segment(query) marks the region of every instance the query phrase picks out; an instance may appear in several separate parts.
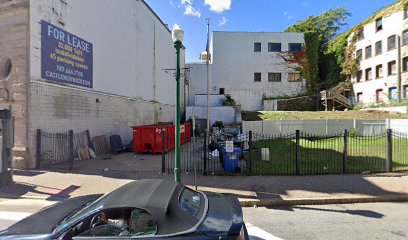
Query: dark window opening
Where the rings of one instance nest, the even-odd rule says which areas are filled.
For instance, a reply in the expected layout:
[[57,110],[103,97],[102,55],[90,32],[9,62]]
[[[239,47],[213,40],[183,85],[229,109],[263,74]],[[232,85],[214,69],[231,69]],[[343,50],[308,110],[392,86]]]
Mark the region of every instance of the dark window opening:
[[365,49],[365,59],[368,59],[372,57],[372,47],[371,46],[367,46]]
[[268,73],[268,81],[271,82],[281,82],[282,74],[280,73]]
[[254,43],[254,52],[261,52],[261,43]]
[[377,41],[379,42],[376,42],[375,47],[375,49],[376,53],[374,54],[378,55],[382,54],[382,41]]
[[281,52],[281,43],[268,43],[268,51],[271,52]]
[[377,32],[382,30],[383,29],[382,18],[380,18],[376,20],[376,30]]
[[362,81],[362,77],[363,73],[361,70],[357,72],[357,82],[361,82]]
[[396,62],[395,60],[388,63],[388,75],[395,75],[397,73]]
[[383,67],[382,65],[378,65],[377,67],[376,65],[376,78],[382,78],[383,76]]
[[373,69],[369,68],[365,70],[365,80],[367,81],[372,80],[372,70]]
[[259,73],[254,73],[254,82],[261,82],[261,73],[257,72]]
[[388,40],[388,50],[392,50],[396,48],[396,35],[393,35],[389,37]]
[[289,43],[289,51],[292,52],[301,52],[302,50],[302,44],[300,43]]
[[220,88],[219,90],[219,94],[222,95],[226,94],[225,93],[225,88]]

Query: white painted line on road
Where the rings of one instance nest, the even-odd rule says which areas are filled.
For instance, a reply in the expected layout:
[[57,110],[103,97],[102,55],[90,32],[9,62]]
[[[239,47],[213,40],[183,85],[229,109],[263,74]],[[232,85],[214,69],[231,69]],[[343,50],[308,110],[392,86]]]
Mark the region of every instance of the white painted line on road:
[[14,212],[0,211],[0,220],[14,221],[18,221],[23,219],[31,215],[32,215],[32,213],[24,212]]
[[282,240],[282,239],[275,236],[249,223],[245,223],[245,225],[246,225],[249,237],[250,240],[254,239],[259,240]]

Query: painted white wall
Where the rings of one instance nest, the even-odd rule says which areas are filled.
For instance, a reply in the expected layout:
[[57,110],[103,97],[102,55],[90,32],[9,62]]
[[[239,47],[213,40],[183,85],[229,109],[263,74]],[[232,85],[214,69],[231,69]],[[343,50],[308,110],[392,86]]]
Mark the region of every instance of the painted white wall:
[[[263,110],[262,101],[264,97],[293,96],[300,94],[304,92],[305,81],[299,82],[288,82],[288,72],[295,72],[282,58],[278,53],[268,52],[268,43],[282,43],[282,51],[288,51],[288,43],[300,43],[304,44],[304,33],[283,33],[261,32],[213,32],[213,78],[212,87],[213,93],[218,93],[220,88],[225,88],[225,93],[231,95],[234,100],[241,104],[243,110]],[[268,82],[268,72],[282,72],[282,82]],[[262,72],[262,78],[261,82],[254,82],[254,72]],[[259,41],[262,45],[262,52],[254,52],[254,43]]]
[[[383,25],[383,30],[376,32],[376,21],[372,22],[364,26],[364,38],[356,43],[356,51],[362,49],[363,59],[360,63],[360,69],[363,73],[362,81],[357,84],[357,79],[355,76],[352,80],[354,83],[354,90],[357,99],[357,93],[363,93],[363,104],[376,103],[376,89],[382,89],[384,94],[383,98],[385,102],[389,102],[388,93],[389,95],[389,88],[393,87],[397,87],[397,75],[388,76],[388,63],[398,58],[396,49],[388,51],[388,37],[395,34],[402,37],[402,32],[408,28],[408,19],[403,19],[403,11],[398,11],[391,15],[382,19]],[[375,56],[375,43],[382,40],[383,54]],[[383,77],[376,79],[376,66],[382,64],[383,66]],[[372,45],[372,57],[368,59],[365,59],[365,47]],[[372,68],[372,80],[368,81],[365,80],[365,69]],[[408,85],[408,74],[403,74],[402,79],[402,85]],[[408,46],[402,46],[402,58],[408,55]]]
[[408,120],[404,119],[398,120],[375,120],[353,119],[343,119],[339,120],[333,119],[322,119],[320,120],[275,120],[253,121],[243,121],[242,126],[243,133],[247,133],[252,130],[255,133],[273,136],[290,134],[294,134],[298,130],[317,136],[335,136],[343,133],[345,129],[355,129],[359,134],[368,136],[373,135],[377,135],[385,132],[387,128],[389,128],[399,132],[408,133]]
[[[147,6],[142,0],[121,0],[119,5],[117,1],[105,0],[89,0],[85,1],[77,0],[56,1],[52,0],[38,0],[30,2],[31,74],[31,80],[41,80],[41,19],[49,22],[93,44],[93,78],[94,86],[93,90],[132,98],[158,102],[166,104],[174,104],[175,83],[173,77],[163,71],[164,68],[175,68],[175,52],[170,32]],[[98,6],[97,12],[94,7]]]
[[[195,102],[195,95],[200,94],[206,94],[207,92],[207,65],[204,63],[187,63],[186,65],[190,70],[187,74],[186,76],[189,81],[188,90],[189,88],[188,95],[188,106],[194,106]],[[210,85],[212,81],[212,69],[213,65],[211,64],[209,65],[210,71]],[[211,90],[210,93],[214,93]]]
[[[223,102],[227,99],[226,98],[224,95],[211,95],[209,96],[210,102],[209,100],[210,104],[209,106],[212,107],[223,106]],[[195,95],[195,106],[200,107],[207,107],[207,95],[203,95],[205,94],[201,95]]]

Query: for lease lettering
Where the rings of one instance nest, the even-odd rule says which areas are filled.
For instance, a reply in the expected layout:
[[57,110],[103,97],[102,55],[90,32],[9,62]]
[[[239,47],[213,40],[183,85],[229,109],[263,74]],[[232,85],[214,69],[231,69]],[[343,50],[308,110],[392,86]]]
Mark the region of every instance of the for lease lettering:
[[79,49],[88,53],[91,51],[90,44],[87,42],[79,38],[61,30],[51,25],[48,25],[48,36],[74,47],[75,48]]

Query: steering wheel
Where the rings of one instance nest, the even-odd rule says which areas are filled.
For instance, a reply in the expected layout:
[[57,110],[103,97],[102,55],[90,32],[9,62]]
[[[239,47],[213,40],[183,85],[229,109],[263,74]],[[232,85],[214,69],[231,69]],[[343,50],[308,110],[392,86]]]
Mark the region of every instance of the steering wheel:
[[103,225],[104,224],[106,224],[102,221],[101,216],[101,214],[98,214],[93,217],[92,218],[90,224],[90,228],[92,228]]

